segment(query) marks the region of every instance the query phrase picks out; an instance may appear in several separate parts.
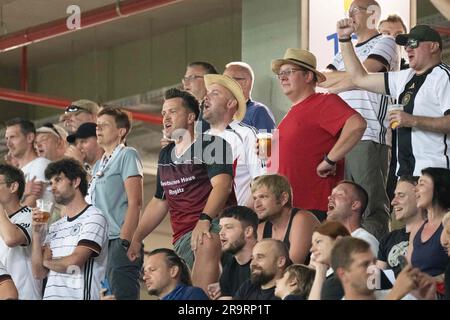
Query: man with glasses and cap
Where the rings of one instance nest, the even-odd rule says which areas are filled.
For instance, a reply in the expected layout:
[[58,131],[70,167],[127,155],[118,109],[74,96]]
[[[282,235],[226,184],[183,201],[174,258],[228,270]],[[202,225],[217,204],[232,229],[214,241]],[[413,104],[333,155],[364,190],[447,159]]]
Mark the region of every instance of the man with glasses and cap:
[[71,134],[75,133],[79,126],[84,123],[89,122],[95,123],[97,119],[97,114],[100,110],[99,105],[91,100],[82,99],[73,102],[67,107],[64,114],[60,117],[60,121],[62,121],[67,131]]
[[411,68],[397,72],[379,73],[369,74],[362,66],[354,52],[353,46],[350,41],[350,37],[354,30],[353,22],[347,18],[338,22],[337,31],[346,69],[351,74],[353,83],[356,87],[371,91],[393,96],[404,106],[403,111],[399,110],[391,112],[389,116],[390,123],[398,122],[397,133],[397,176],[408,175],[420,176],[422,168],[429,167],[437,167],[450,168],[450,151],[448,147],[450,140],[448,136],[450,132],[450,66],[442,62],[442,39],[437,31],[426,25],[418,25],[411,29],[410,33],[398,35],[395,40],[397,44],[405,46]]
[[[293,206],[311,211],[322,221],[326,218],[326,214],[329,194],[339,181],[343,179],[344,163],[343,158],[359,141],[366,127],[366,121],[337,95],[316,93],[315,88],[317,84],[325,80],[325,76],[316,69],[316,57],[308,51],[300,49],[287,49],[283,59],[272,60],[272,71],[277,75],[283,92],[289,99],[293,105],[278,126],[279,141],[274,141],[274,149],[270,161],[269,172],[274,171],[287,177],[293,188]],[[273,157],[278,154],[279,160]]]

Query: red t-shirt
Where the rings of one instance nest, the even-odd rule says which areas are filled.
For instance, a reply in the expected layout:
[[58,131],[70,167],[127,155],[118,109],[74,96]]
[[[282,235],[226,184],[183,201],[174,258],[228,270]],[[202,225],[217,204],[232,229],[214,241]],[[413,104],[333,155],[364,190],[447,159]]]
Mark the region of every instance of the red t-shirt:
[[[319,177],[316,172],[317,167],[339,138],[340,132],[347,119],[357,113],[350,107],[337,95],[316,93],[291,108],[278,126],[278,144],[274,138],[274,147],[269,171],[278,173],[288,178],[293,190],[293,207],[327,211],[328,197],[338,182],[343,179],[344,167],[344,160],[338,161],[336,175],[325,178]],[[279,162],[277,165],[277,152],[279,157]]]

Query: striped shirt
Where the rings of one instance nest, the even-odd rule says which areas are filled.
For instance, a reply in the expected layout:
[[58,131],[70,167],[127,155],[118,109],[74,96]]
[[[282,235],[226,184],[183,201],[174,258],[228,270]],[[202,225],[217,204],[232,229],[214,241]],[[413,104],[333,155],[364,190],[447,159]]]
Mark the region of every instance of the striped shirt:
[[69,218],[66,216],[57,221],[50,226],[48,234],[45,240],[45,244],[49,244],[52,251],[53,259],[61,258],[71,255],[77,246],[81,246],[89,248],[93,252],[91,256],[81,268],[74,266],[68,268],[67,273],[60,273],[50,270],[44,294],[44,299],[49,300],[98,300],[101,287],[100,281],[105,278],[105,273],[107,260],[108,240],[108,228],[106,218],[100,210],[94,207],[89,205],[84,210],[74,217]]
[[[404,105],[405,112],[417,116],[437,118],[450,115],[450,66],[444,63],[440,63],[420,75],[416,75],[415,71],[411,68],[397,72],[390,72],[385,74],[385,87],[387,93],[398,99],[399,102]],[[427,167],[441,167],[450,169],[450,164],[449,159],[450,155],[449,146],[450,140],[447,134],[422,130],[418,128],[397,128],[397,175],[412,175],[421,176],[421,170]]]
[[26,239],[26,244],[10,248],[4,242],[2,237],[0,237],[0,261],[5,267],[17,287],[20,300],[38,300],[42,299],[42,281],[34,279],[32,274],[31,259],[31,236],[32,232],[31,217],[31,209],[28,207],[23,207],[9,217],[11,222],[22,231]]
[[[362,90],[352,90],[340,93],[339,96],[361,115],[367,122],[367,127],[361,140],[370,140],[382,144],[391,145],[391,133],[387,117],[387,111],[388,105],[392,103],[391,99],[387,96]],[[355,46],[355,52],[362,63],[369,58],[374,59],[388,66],[389,70],[385,71],[394,71],[399,70],[399,64],[400,60],[398,47],[392,37],[384,37],[381,35],[378,35],[366,41]],[[342,54],[338,53],[335,57],[333,63],[328,67],[340,71],[345,70]]]

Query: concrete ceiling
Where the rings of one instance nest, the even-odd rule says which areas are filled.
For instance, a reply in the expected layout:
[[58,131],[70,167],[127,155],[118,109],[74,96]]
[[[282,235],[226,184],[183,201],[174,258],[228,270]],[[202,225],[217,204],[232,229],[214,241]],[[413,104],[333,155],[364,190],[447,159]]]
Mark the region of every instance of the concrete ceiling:
[[[155,34],[166,32],[178,28],[198,23],[207,20],[229,15],[236,11],[240,12],[241,0],[185,0],[180,2],[97,26],[81,30],[65,35],[33,44],[28,47],[29,67],[36,67],[76,57],[94,50],[98,50],[145,38]],[[41,0],[37,1],[23,0],[0,0],[0,36],[70,16],[66,12],[67,7],[74,4],[80,6],[82,13],[91,10],[116,3],[116,0]],[[10,67],[19,67],[21,59],[21,49],[0,53],[0,65]]]

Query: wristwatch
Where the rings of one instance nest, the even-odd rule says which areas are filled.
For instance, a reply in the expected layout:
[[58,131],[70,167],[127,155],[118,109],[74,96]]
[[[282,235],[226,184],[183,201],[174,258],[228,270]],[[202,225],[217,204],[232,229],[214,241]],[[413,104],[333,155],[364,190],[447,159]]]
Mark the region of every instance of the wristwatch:
[[199,219],[200,220],[207,220],[211,223],[213,219],[212,217],[205,213],[201,213]]
[[327,154],[326,153],[323,160],[328,163],[328,164],[332,166],[336,165],[336,161],[333,161],[329,159]]
[[130,246],[130,241],[129,241],[125,239],[120,239],[120,242],[123,247],[128,250]]

